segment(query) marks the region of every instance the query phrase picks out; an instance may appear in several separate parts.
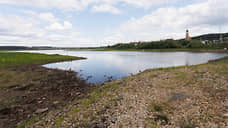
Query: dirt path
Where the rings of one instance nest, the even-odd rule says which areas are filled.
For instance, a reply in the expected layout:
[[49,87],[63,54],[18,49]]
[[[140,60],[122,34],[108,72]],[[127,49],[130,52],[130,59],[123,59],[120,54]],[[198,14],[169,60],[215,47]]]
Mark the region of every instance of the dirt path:
[[[71,71],[56,70],[44,68],[38,65],[27,65],[25,66],[21,66],[5,68],[0,68],[0,128],[8,128],[23,127],[33,122],[38,118],[39,119],[43,117],[47,113],[53,110],[59,109],[67,104],[71,103],[72,100],[79,99],[83,97],[92,89],[91,85],[86,84],[84,81],[76,77],[76,73]],[[27,124],[22,122],[29,122]]]

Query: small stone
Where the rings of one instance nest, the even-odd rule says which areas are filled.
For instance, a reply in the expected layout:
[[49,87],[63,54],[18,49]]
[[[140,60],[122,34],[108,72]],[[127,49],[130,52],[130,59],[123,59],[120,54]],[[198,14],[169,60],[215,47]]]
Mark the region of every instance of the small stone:
[[91,128],[105,128],[105,124],[100,122],[99,123],[95,123],[91,125]]
[[59,101],[55,101],[55,102],[52,103],[54,104],[59,104]]
[[185,84],[184,86],[187,87],[185,86],[189,86],[189,84]]
[[172,101],[183,100],[190,97],[188,96],[190,95],[188,95],[184,93],[176,93],[172,95],[171,100]]
[[10,108],[5,108],[1,110],[0,109],[0,114],[5,115],[6,115],[10,114],[11,110]]
[[228,113],[224,114],[221,116],[224,118],[228,118]]
[[105,109],[110,109],[110,107],[111,106],[107,105],[106,104]]
[[102,117],[101,120],[101,122],[104,122],[102,123],[106,122],[106,118],[104,117]]
[[117,119],[113,117],[110,118],[112,123],[115,123]]
[[104,114],[106,111],[106,109],[103,109],[97,112],[98,114],[99,115]]
[[225,105],[223,106],[228,109],[228,104],[227,104]]
[[45,109],[40,109],[36,110],[36,112],[34,113],[40,114],[38,113],[43,113],[49,110],[47,109],[49,108],[43,108]]

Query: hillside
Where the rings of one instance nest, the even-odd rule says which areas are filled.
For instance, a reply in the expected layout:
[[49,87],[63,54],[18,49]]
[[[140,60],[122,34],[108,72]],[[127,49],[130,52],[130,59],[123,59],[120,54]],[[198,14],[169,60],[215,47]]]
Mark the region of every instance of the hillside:
[[228,40],[228,33],[213,33],[211,34],[206,34],[193,37],[191,38],[194,40],[200,40],[200,38],[203,40],[210,40],[211,41],[216,40],[220,40],[221,36],[223,39],[224,40]]

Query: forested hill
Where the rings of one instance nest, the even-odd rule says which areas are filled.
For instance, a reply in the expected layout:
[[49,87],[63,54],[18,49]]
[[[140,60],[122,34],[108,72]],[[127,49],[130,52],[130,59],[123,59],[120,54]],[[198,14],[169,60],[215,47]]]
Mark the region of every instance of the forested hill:
[[213,33],[211,34],[206,34],[194,37],[191,38],[194,40],[200,40],[200,38],[203,40],[207,40],[211,41],[216,40],[220,40],[221,36],[223,39],[224,40],[228,40],[228,33]]
[[0,50],[25,50],[30,49],[28,47],[18,46],[0,46]]

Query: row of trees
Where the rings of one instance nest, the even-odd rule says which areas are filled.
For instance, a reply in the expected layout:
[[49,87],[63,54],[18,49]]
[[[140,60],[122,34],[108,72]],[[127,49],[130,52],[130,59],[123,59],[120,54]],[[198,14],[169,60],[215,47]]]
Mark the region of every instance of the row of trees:
[[228,46],[228,40],[227,42],[217,43],[207,43],[205,44],[201,42],[198,40],[187,41],[185,40],[180,40],[166,39],[168,40],[154,41],[149,42],[131,43],[125,44],[121,43],[111,46],[110,47],[110,48],[121,49],[162,49],[179,48],[227,48]]

